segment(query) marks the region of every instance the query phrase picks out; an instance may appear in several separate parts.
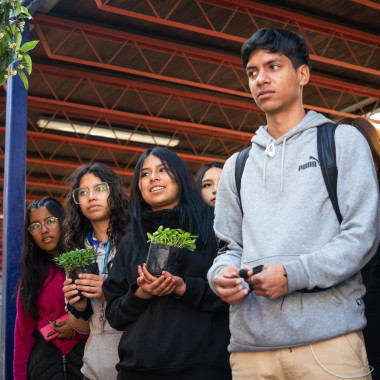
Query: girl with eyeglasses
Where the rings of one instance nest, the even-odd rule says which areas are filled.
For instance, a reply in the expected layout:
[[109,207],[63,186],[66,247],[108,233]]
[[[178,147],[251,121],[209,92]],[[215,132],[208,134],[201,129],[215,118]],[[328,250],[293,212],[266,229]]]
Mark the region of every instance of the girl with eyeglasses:
[[[112,264],[116,249],[121,239],[126,232],[129,224],[128,199],[120,179],[116,173],[103,164],[97,163],[79,167],[68,179],[72,183],[71,190],[67,198],[67,227],[66,244],[69,249],[94,247],[98,257],[99,275],[85,274],[80,275],[80,279],[73,284],[71,279],[66,280],[63,290],[66,298],[69,300],[68,309],[70,313],[70,322],[77,331],[90,334],[85,349],[82,372],[86,379],[97,380],[109,380],[116,379],[117,374],[115,366],[118,361],[117,349],[121,334],[110,326],[105,317],[106,302],[102,289],[102,285]],[[79,300],[78,291],[79,289],[86,298]]]
[[24,237],[24,247],[22,257],[22,267],[19,290],[17,300],[17,313],[15,327],[14,365],[14,380],[41,379],[64,378],[65,373],[69,379],[82,379],[84,375],[80,372],[86,336],[75,333],[68,320],[59,323],[60,327],[52,327],[59,335],[50,341],[46,341],[40,332],[51,320],[67,315],[62,289],[65,279],[65,275],[57,266],[54,261],[55,257],[64,250],[62,224],[64,220],[64,210],[59,201],[50,197],[46,197],[40,200],[33,201],[27,209],[25,220]]
[[[206,274],[216,255],[218,247],[212,227],[213,217],[213,209],[204,202],[196,187],[193,177],[183,161],[173,152],[164,148],[157,147],[145,152],[137,162],[131,187],[130,202],[132,225],[132,231],[124,237],[119,246],[112,269],[103,287],[107,302],[106,316],[113,327],[124,332],[119,345],[118,379],[139,380],[209,380],[213,379],[231,380],[231,372],[229,367],[227,347],[230,335],[228,325],[228,306],[211,291],[206,278]],[[152,233],[161,225],[165,228],[180,228],[198,236],[195,251],[182,250],[180,275],[177,276],[165,271],[157,278],[149,273],[145,265],[148,253],[147,232]]]

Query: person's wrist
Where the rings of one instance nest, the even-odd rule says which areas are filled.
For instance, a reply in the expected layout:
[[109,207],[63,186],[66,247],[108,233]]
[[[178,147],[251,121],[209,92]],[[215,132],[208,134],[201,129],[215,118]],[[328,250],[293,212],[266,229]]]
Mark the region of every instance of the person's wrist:
[[72,305],[73,308],[79,312],[84,312],[86,310],[87,304],[88,303],[86,303],[82,305],[82,303],[78,302],[74,305]]
[[85,299],[87,300],[85,309],[81,311],[77,309],[73,306],[68,303],[67,302],[66,308],[68,312],[76,318],[78,319],[80,318],[86,321],[90,318],[93,313],[91,302],[89,299]]
[[135,294],[138,298],[147,299],[151,298],[152,296],[151,294],[147,292],[143,289],[140,286],[135,292]]
[[179,296],[183,296],[184,292],[185,294],[186,288],[186,283],[183,278],[180,277],[182,281],[181,281],[180,285],[176,286],[176,289],[175,287],[174,293],[178,295]]

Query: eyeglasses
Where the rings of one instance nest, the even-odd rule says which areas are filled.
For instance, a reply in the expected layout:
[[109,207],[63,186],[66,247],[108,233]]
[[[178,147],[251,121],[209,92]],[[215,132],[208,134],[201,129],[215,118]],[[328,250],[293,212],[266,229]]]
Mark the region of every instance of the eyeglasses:
[[110,192],[109,191],[109,187],[107,183],[106,182],[102,182],[96,185],[95,185],[90,189],[87,187],[83,187],[73,190],[72,194],[74,202],[77,204],[87,203],[89,200],[90,194],[92,190],[92,192],[93,196],[97,199],[103,199],[108,197]]
[[47,217],[42,223],[38,222],[33,223],[28,227],[28,231],[33,235],[42,231],[42,225],[46,228],[50,230],[51,229],[56,229],[59,224],[59,219],[56,217]]

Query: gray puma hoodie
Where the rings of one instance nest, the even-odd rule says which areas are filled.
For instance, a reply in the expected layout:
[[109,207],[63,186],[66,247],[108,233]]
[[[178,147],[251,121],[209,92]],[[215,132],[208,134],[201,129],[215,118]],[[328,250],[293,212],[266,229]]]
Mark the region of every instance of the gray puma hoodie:
[[[335,134],[338,175],[338,200],[343,222],[339,224],[328,194],[319,165],[317,149],[317,126],[330,120],[311,110],[299,124],[275,141],[269,134],[267,127],[261,127],[252,139],[252,148],[243,173],[241,188],[242,214],[238,201],[235,179],[236,154],[226,161],[219,185],[216,203],[214,227],[217,237],[228,243],[228,252],[218,255],[208,273],[210,285],[213,289],[213,278],[222,267],[233,266],[241,268],[247,265],[251,267],[261,264],[283,264],[287,272],[289,294],[273,301],[251,293],[230,309],[231,352],[268,350],[307,344],[331,338],[362,329],[366,323],[362,298],[365,292],[359,270],[368,262],[375,252],[378,244],[378,202],[379,194],[376,176],[370,150],[363,136],[353,127],[346,125],[338,126]],[[330,288],[319,293],[301,293],[299,289]]]

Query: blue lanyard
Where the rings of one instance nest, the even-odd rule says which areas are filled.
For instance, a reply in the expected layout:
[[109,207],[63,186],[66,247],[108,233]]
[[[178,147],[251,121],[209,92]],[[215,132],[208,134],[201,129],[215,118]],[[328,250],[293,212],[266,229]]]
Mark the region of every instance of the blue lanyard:
[[[110,249],[111,241],[109,238],[105,246],[105,256],[104,261],[102,274],[104,274],[106,273],[107,265],[109,254]],[[97,253],[99,245],[99,241],[93,239],[92,234],[93,236],[93,229],[90,229],[90,230],[87,235],[88,240],[90,244],[94,247],[96,253]]]

